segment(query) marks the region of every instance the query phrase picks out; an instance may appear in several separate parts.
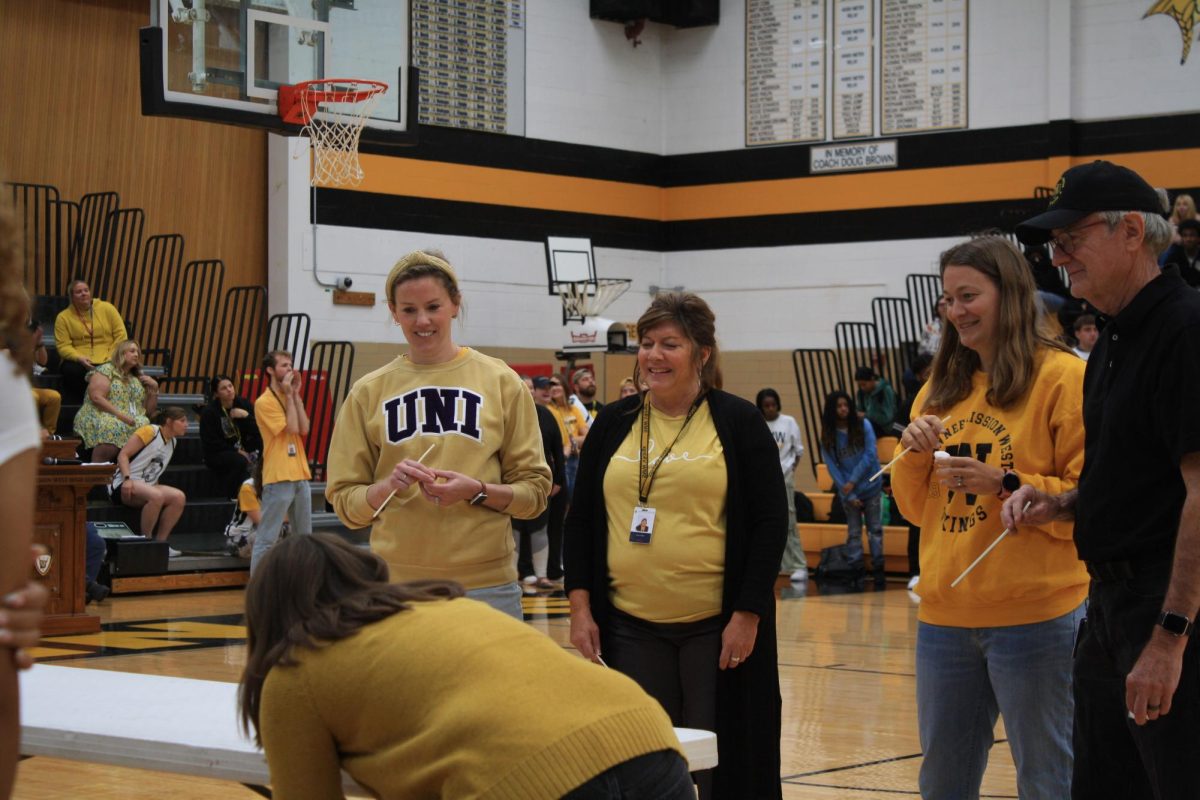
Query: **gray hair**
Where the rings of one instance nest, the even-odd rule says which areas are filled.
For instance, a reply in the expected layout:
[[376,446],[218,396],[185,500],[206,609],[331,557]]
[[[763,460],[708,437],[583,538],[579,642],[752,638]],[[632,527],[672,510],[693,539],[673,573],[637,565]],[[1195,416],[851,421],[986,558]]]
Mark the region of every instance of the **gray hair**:
[[1160,215],[1141,211],[1101,211],[1100,216],[1111,232],[1128,214],[1138,214],[1144,222],[1144,229],[1143,248],[1147,249],[1156,257],[1165,250],[1171,243],[1174,235],[1170,223]]

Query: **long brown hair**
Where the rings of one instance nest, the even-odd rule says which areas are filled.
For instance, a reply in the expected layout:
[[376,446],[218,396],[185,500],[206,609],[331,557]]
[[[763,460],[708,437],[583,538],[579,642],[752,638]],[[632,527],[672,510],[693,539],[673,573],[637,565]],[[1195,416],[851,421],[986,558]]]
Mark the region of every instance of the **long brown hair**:
[[[683,292],[665,292],[657,295],[636,323],[636,331],[639,342],[650,330],[667,323],[674,323],[691,343],[693,350],[693,359],[699,376],[701,393],[722,388],[723,380],[719,364],[719,352],[715,334],[715,315],[707,303],[696,294]],[[639,366],[635,363],[633,377],[635,385],[640,386],[642,382]],[[706,362],[702,360],[701,348],[709,348],[710,356]]]
[[8,348],[10,356],[16,365],[16,374],[28,376],[34,354],[29,341],[30,334],[27,328],[30,313],[29,298],[24,285],[24,276],[17,226],[9,201],[0,202],[0,330],[1,346]]
[[[1039,317],[1032,271],[1019,250],[1005,238],[990,235],[971,239],[948,249],[940,255],[940,272],[943,276],[948,266],[965,266],[980,272],[998,289],[998,308],[994,335],[995,351],[988,377],[987,403],[1002,409],[1010,408],[1026,396],[1035,377],[1037,362],[1045,349],[1068,350],[1054,336],[1043,319]],[[969,395],[972,389],[972,376],[982,365],[979,354],[961,344],[957,331],[951,323],[943,328],[940,345],[933,362],[924,411],[946,410]]]
[[363,627],[410,608],[409,602],[460,597],[464,592],[460,585],[445,581],[417,581],[400,584],[388,584],[388,566],[383,559],[332,534],[294,535],[275,544],[259,565],[245,592],[245,611],[248,636],[246,663],[239,689],[239,711],[243,730],[249,733],[252,726],[257,744],[262,745],[259,724],[262,687],[271,668],[296,664],[296,648],[316,648],[349,637]]

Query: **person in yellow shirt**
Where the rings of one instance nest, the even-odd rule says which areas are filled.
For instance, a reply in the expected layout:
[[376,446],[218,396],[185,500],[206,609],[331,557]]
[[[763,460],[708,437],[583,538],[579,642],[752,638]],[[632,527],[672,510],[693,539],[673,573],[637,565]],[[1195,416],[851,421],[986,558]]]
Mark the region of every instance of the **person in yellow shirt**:
[[74,404],[80,403],[87,388],[87,374],[109,359],[115,346],[128,338],[125,325],[119,312],[111,303],[93,298],[88,283],[81,279],[75,279],[67,286],[70,305],[57,315],[54,326],[55,346],[61,360],[60,370],[63,376],[63,385],[66,402]]
[[695,800],[679,742],[662,708],[628,677],[578,658],[538,631],[463,595],[462,586],[441,580],[391,584],[384,560],[331,534],[285,538],[268,554],[246,589],[247,660],[239,691],[241,720],[265,750],[273,796],[281,800],[342,798],[342,768],[375,798],[454,798],[486,800],[552,800],[556,798],[644,797],[659,800]]
[[549,379],[550,401],[547,406],[559,421],[560,431],[563,435],[564,451],[566,458],[566,492],[565,501],[569,502],[574,490],[575,479],[578,468],[579,453],[588,432],[589,424],[583,407],[571,404],[562,375],[552,375]]
[[326,496],[348,528],[371,527],[371,548],[384,558],[397,581],[430,578],[458,581],[469,595],[521,620],[521,590],[517,580],[511,518],[534,519],[545,509],[552,476],[546,463],[533,399],[518,374],[502,361],[454,343],[451,330],[463,302],[454,269],[440,254],[418,251],[401,258],[386,277],[385,290],[392,316],[408,343],[408,352],[356,382],[338,413],[330,447]]
[[1055,494],[1075,487],[1083,465],[1082,389],[1085,364],[1042,327],[1036,304],[1036,285],[1020,251],[1001,237],[981,237],[952,247],[940,256],[947,320],[929,381],[916,396],[913,415],[896,450],[911,448],[892,468],[891,489],[903,515],[921,526],[918,628],[916,660],[918,725],[924,757],[919,780],[923,799],[978,797],[997,716],[1002,715],[1017,770],[1018,794],[1023,798],[1067,798],[1072,792],[1072,640],[1083,612],[1089,577],[1074,548],[1070,521],[1023,526],[1019,535],[1009,535],[955,586],[955,582],[1002,533],[1001,508],[1005,499],[1024,484]]
[[300,392],[300,375],[294,370],[291,354],[285,351],[272,351],[264,357],[263,367],[269,377],[269,385],[254,403],[255,417],[263,441],[261,515],[252,549],[250,570],[252,574],[263,557],[277,539],[286,514],[293,534],[310,534],[312,501],[310,483],[311,475],[303,439],[308,435],[310,424]]
[[675,725],[717,731],[719,766],[696,775],[700,798],[780,799],[780,696],[775,627],[775,582],[787,532],[787,509],[777,447],[763,416],[747,401],[721,390],[714,314],[704,299],[689,293],[659,293],[637,322],[639,346],[635,378],[649,386],[645,394],[604,406],[594,422],[581,455],[578,480],[566,526],[566,588],[570,604],[571,641],[585,658],[601,661],[633,678],[663,705]]

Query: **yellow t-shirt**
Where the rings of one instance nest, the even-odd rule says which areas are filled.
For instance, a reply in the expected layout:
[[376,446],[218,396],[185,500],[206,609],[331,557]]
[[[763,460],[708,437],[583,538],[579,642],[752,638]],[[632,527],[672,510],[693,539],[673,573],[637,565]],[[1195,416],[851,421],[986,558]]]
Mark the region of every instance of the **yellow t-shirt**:
[[664,623],[690,622],[713,617],[721,612],[725,559],[727,474],[724,454],[707,403],[702,404],[684,430],[686,416],[670,417],[651,409],[648,470],[653,471],[662,453],[674,442],[666,459],[656,474],[645,506],[655,510],[650,544],[632,543],[630,529],[638,525],[643,515],[635,519],[634,508],[639,505],[639,460],[641,421],[639,417],[611,460],[603,480],[608,522],[608,559],[613,606],[642,620]]
[[237,498],[238,505],[238,509],[243,512],[257,511],[261,510],[261,503],[255,492],[252,481],[245,481],[240,487]]
[[303,438],[298,434],[286,432],[286,414],[283,395],[275,393],[268,387],[255,402],[255,416],[263,441],[263,484],[305,480],[310,480],[311,476],[304,447]]
[[[573,406],[563,408],[552,403],[546,406],[553,414],[558,423],[565,454],[570,455],[578,452],[579,440],[586,436],[588,429],[587,423],[582,412]],[[575,443],[575,448],[572,448],[572,439]]]

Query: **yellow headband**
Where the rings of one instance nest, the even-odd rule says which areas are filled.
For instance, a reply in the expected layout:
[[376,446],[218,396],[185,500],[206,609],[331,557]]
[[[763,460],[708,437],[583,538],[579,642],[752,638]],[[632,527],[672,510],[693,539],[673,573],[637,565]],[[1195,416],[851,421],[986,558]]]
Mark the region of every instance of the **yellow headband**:
[[414,251],[401,258],[393,267],[388,274],[385,285],[386,295],[389,305],[393,302],[394,288],[404,273],[409,270],[419,266],[429,266],[441,271],[449,278],[450,283],[454,290],[458,289],[457,278],[450,264],[442,259],[422,251]]

